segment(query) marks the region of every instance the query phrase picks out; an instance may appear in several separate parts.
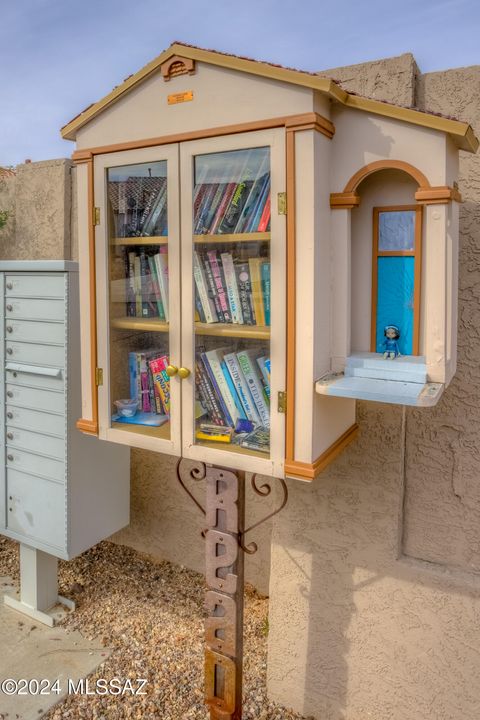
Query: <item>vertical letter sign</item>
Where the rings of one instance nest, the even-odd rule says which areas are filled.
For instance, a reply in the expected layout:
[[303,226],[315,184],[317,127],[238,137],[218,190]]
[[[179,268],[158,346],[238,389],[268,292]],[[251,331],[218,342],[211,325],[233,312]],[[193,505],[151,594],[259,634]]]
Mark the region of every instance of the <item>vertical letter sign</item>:
[[210,709],[211,720],[241,720],[243,644],[242,632],[243,620],[243,553],[239,546],[239,525],[243,527],[244,505],[244,477],[222,469],[206,468],[206,511],[207,528],[206,538],[206,579],[208,588],[205,602],[208,615],[205,625],[205,700]]

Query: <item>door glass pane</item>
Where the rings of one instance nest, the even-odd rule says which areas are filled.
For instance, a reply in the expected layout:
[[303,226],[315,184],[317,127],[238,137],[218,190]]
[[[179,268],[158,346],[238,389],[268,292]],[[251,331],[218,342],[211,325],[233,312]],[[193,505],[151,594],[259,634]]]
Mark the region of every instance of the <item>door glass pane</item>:
[[271,316],[276,310],[271,308],[270,223],[270,148],[263,147],[203,155],[195,157],[193,197],[193,265],[195,301],[195,442],[213,447],[268,457],[270,450],[270,332]]
[[112,427],[169,439],[170,385],[166,370],[169,360],[169,301],[167,199],[167,161],[162,161],[107,169],[107,198],[109,239],[110,387]]
[[416,213],[413,209],[412,211],[391,211],[379,213],[379,251],[414,251],[415,247],[415,217]]

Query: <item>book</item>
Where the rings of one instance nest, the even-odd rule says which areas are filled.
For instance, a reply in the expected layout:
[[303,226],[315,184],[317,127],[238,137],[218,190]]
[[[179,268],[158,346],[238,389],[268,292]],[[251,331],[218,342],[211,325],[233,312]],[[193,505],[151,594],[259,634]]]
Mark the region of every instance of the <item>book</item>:
[[236,419],[236,425],[238,420],[239,419],[246,420],[247,418],[243,406],[239,397],[235,386],[229,372],[225,359],[221,360],[221,368],[231,396],[233,398],[236,409],[237,409],[238,415]]
[[161,251],[154,256],[156,272],[160,293],[165,321],[169,323],[169,285],[168,262],[168,251],[165,246],[165,251],[162,247]]
[[227,184],[224,191],[223,196],[215,214],[213,221],[210,228],[210,233],[215,234],[217,230],[223,219],[227,207],[231,200],[236,187],[236,183],[232,182]]
[[254,309],[256,324],[260,326],[265,326],[265,320],[264,305],[262,289],[261,266],[264,261],[262,258],[249,258],[248,262],[250,271],[252,299]]
[[232,323],[232,318],[229,305],[224,286],[224,280],[222,276],[222,271],[218,261],[216,250],[212,250],[207,252],[208,261],[211,269],[216,295],[218,298],[219,307],[222,314],[224,322],[228,323]]
[[270,362],[268,358],[264,357],[259,357],[256,361],[261,373],[261,378],[263,382],[265,393],[269,402],[270,399],[270,374],[269,369],[267,372],[266,361]]
[[229,304],[232,322],[236,324],[243,324],[243,316],[241,307],[238,287],[232,255],[229,253],[221,253],[220,257],[222,262],[223,274],[225,280],[226,292]]
[[150,271],[150,277],[154,294],[156,300],[158,315],[161,320],[165,320],[164,308],[163,307],[157,273],[155,260],[154,256],[150,255],[148,259]]
[[270,193],[269,193],[265,203],[258,227],[258,232],[264,232],[268,230],[270,220],[271,206],[271,197]]
[[239,294],[240,305],[244,324],[249,325],[255,324],[255,320],[251,298],[251,286],[249,266],[248,262],[238,262],[234,264]]
[[166,371],[166,368],[168,364],[168,356],[163,355],[161,356],[150,359],[148,364],[152,375],[154,387],[155,387],[159,397],[163,411],[166,416],[170,416],[170,379]]
[[208,378],[210,387],[212,391],[213,401],[218,405],[223,420],[222,424],[234,427],[234,421],[229,412],[229,410],[225,402],[207,357],[206,356],[206,352],[202,351],[200,354],[200,358],[204,369]]
[[140,368],[141,404],[141,408],[143,411],[148,413],[153,411],[150,404],[150,396],[148,378],[146,353],[142,352],[140,355]]
[[167,203],[167,178],[157,178],[158,182],[158,188],[156,193],[152,193],[146,203],[141,219],[140,226],[142,235],[147,236],[156,234],[159,235],[166,234],[166,228],[162,222]]
[[239,415],[234,399],[231,394],[222,370],[221,364],[223,357],[222,349],[215,349],[202,353],[201,356],[218,400],[222,409],[222,412],[225,417],[225,424],[233,428]]
[[135,291],[135,309],[136,307],[135,316],[138,317],[142,317],[142,291],[141,274],[140,257],[135,254],[134,263],[134,269]]
[[209,220],[209,215],[211,211],[211,205],[218,188],[218,183],[211,183],[206,186],[205,192],[202,197],[202,201],[198,209],[198,214],[194,228],[194,234],[208,234],[208,228],[207,224]]
[[218,317],[216,311],[214,303],[209,295],[207,281],[205,275],[205,269],[201,258],[198,252],[194,250],[193,257],[193,272],[195,284],[198,292],[206,323],[213,323],[218,321]]
[[197,357],[196,364],[196,381],[200,396],[204,398],[204,406],[207,410],[210,420],[217,425],[225,425],[225,418],[219,402],[215,394],[215,391],[202,361],[200,357]]
[[268,453],[270,448],[270,433],[269,428],[263,427],[258,427],[246,436],[240,443],[241,447],[258,451]]
[[270,326],[271,318],[271,293],[270,262],[263,262],[261,266],[261,284],[262,290],[264,311],[265,323],[266,326]]
[[154,317],[158,316],[158,310],[154,288],[153,279],[150,268],[148,256],[143,252],[141,255],[141,268],[143,261],[144,275],[144,294],[142,300],[142,306],[145,317]]
[[256,354],[254,350],[243,350],[237,353],[239,364],[246,381],[260,418],[262,424],[266,427],[270,427],[270,414],[268,402],[263,393],[263,387],[256,368]]
[[258,199],[256,204],[252,211],[250,221],[247,226],[246,231],[251,232],[257,230],[266,200],[270,193],[270,178],[269,173],[264,179],[264,183],[261,189],[261,192]]
[[222,220],[218,226],[218,234],[225,234],[233,233],[248,197],[252,183],[250,177],[249,166],[252,150],[244,151],[244,162],[242,168],[239,172],[236,181],[236,186],[234,190],[230,201],[227,206]]
[[257,410],[249,389],[247,382],[243,374],[239,364],[238,359],[235,353],[231,352],[224,355],[224,359],[242,405],[246,417],[255,424],[260,424],[260,417]]
[[129,362],[129,385],[130,399],[135,400],[139,400],[137,380],[137,352],[129,352],[128,358]]
[[207,283],[207,290],[209,297],[213,302],[215,309],[217,318],[219,322],[224,322],[224,317],[213,273],[212,267],[207,256],[200,255],[201,260],[202,260],[205,272],[205,276]]
[[126,313],[128,317],[136,317],[136,294],[135,271],[135,252],[128,251],[126,247],[126,258],[125,262],[126,268]]
[[269,173],[268,169],[269,163],[269,154],[265,153],[255,178],[252,184],[244,206],[236,225],[235,230],[236,233],[246,232],[252,215],[262,193],[267,179],[269,178]]

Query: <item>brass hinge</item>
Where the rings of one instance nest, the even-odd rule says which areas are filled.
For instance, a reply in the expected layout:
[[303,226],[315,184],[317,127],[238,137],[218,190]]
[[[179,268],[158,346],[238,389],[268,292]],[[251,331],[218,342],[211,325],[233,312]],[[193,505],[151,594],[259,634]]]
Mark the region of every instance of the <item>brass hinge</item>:
[[278,394],[278,412],[284,414],[286,413],[287,409],[287,395],[286,391],[279,391]]
[[277,200],[278,214],[282,215],[286,215],[287,213],[287,197],[286,192],[281,192],[277,194]]
[[95,382],[97,386],[102,386],[103,384],[103,369],[97,367],[95,370]]
[[100,225],[100,208],[98,207],[94,207],[93,210],[93,224],[96,225]]

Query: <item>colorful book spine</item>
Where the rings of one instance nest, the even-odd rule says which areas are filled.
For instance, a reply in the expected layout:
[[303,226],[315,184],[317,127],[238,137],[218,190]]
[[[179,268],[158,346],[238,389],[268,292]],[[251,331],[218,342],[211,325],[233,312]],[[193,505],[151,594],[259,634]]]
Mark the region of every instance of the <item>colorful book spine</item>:
[[270,177],[268,173],[262,179],[262,183],[259,195],[253,208],[250,216],[246,231],[251,232],[258,230],[258,227],[265,203],[270,191]]
[[206,322],[206,318],[198,291],[197,287],[195,285],[195,302],[196,312],[198,315],[198,321],[204,323]]
[[253,401],[248,385],[240,367],[236,354],[232,352],[225,355],[224,359],[233,382],[247,418],[255,424],[260,424],[260,417]]
[[232,255],[229,253],[221,253],[220,257],[221,259],[225,281],[227,295],[231,314],[232,322],[236,324],[243,324],[243,318],[237,281]]
[[211,207],[211,205],[218,188],[218,183],[212,183],[207,187],[203,196],[201,204],[198,211],[198,218],[195,225],[194,234],[208,234],[208,229],[207,224]]
[[136,317],[142,317],[142,292],[141,273],[140,256],[135,256],[134,262],[135,276],[135,303],[136,311],[135,313]]
[[212,234],[212,226],[219,207],[221,203],[227,187],[226,183],[219,183],[217,187],[216,191],[211,200],[207,212],[205,213],[204,226],[204,234]]
[[263,261],[262,258],[249,258],[248,262],[250,271],[252,298],[256,322],[257,326],[265,326],[265,318],[261,277],[261,265]]
[[156,272],[160,293],[164,313],[165,321],[169,323],[169,285],[168,262],[168,252],[163,251],[163,248],[162,251],[154,256]]
[[226,421],[219,402],[216,396],[215,391],[202,360],[199,356],[195,364],[198,368],[199,382],[205,399],[207,410],[212,421],[219,426],[223,426]]
[[126,248],[126,277],[127,275],[126,284],[126,293],[127,301],[126,308],[128,317],[136,317],[136,290],[135,267],[135,251],[130,251]]
[[149,366],[152,374],[154,385],[160,398],[164,414],[169,415],[170,413],[170,378],[166,372],[166,368],[168,364],[168,356],[162,356],[149,360]]
[[224,322],[224,318],[213,273],[213,270],[207,257],[200,256],[204,267],[208,294],[214,305],[217,318],[219,322]]
[[213,279],[221,313],[222,313],[224,322],[228,323],[232,323],[232,318],[223,280],[221,267],[219,264],[216,251],[212,250],[207,252],[208,261],[211,268]]
[[130,399],[135,400],[139,399],[138,393],[137,374],[137,353],[132,351],[133,352],[129,352],[129,385]]
[[235,384],[233,382],[228,369],[225,359],[221,360],[221,368],[231,396],[233,398],[238,414],[238,418],[247,419],[247,417],[240,399],[236,390]]
[[207,281],[205,275],[205,270],[199,253],[195,251],[193,255],[193,273],[195,283],[203,310],[206,323],[214,323],[218,321],[218,317],[216,311],[214,303],[209,294]]
[[[219,359],[215,356],[216,351],[210,351],[210,357],[208,357],[208,353],[204,352],[200,356],[213,388],[214,392],[222,411],[225,420],[225,424],[235,428],[236,412],[235,404],[233,398],[229,398],[228,405],[225,399],[229,394],[227,383],[223,375]],[[223,393],[220,387],[220,385],[223,385]],[[233,414],[230,413],[232,409]]]
[[248,386],[260,418],[262,426],[270,427],[270,414],[268,405],[263,392],[263,387],[255,367],[255,362],[254,351],[249,351],[245,350],[237,353],[238,361]]
[[251,302],[251,286],[249,266],[248,262],[242,263],[234,263],[239,294],[240,306],[244,324],[249,325],[255,324],[255,319],[253,311],[253,306]]
[[269,155],[266,153],[261,163],[251,188],[241,215],[237,223],[235,230],[235,233],[246,232],[248,227],[251,222],[251,217],[256,208],[264,189],[265,184],[269,177],[268,167],[269,163]]
[[261,266],[261,282],[263,301],[265,321],[265,326],[270,326],[271,322],[271,280],[270,271],[271,267],[270,262],[263,262]]
[[271,206],[271,195],[269,191],[260,220],[258,228],[258,232],[264,232],[268,230],[270,220]]
[[219,205],[211,226],[210,230],[211,234],[215,234],[217,230],[223,219],[226,210],[233,196],[236,187],[236,183],[229,183],[226,187],[221,201]]
[[150,399],[147,368],[147,362],[145,353],[140,353],[140,367],[141,389],[142,406],[142,410],[147,413],[152,411],[150,404]]
[[148,256],[148,259],[150,271],[150,276],[154,294],[156,300],[158,315],[161,320],[165,320],[165,316],[164,311],[158,280],[157,272],[156,267],[154,256]]
[[267,357],[261,357],[257,359],[257,364],[260,370],[266,396],[269,402],[270,400],[270,376],[268,371],[267,373],[266,365]]

